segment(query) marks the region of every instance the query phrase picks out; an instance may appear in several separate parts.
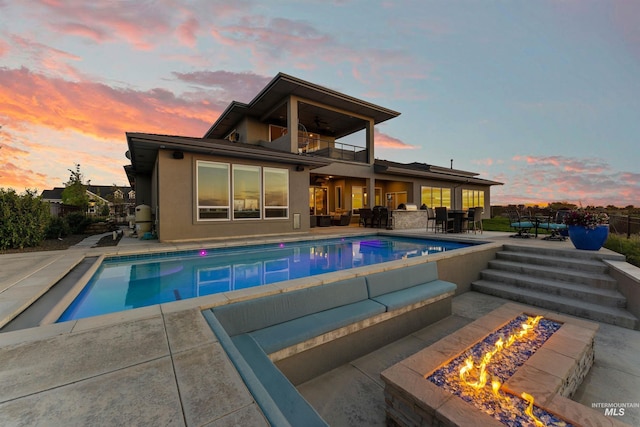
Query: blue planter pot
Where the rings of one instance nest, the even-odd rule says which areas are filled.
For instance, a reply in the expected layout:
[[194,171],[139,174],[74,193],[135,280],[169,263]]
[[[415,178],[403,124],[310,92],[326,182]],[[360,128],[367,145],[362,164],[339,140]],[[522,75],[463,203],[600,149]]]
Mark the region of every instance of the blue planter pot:
[[609,229],[609,225],[601,225],[593,229],[582,226],[569,226],[569,237],[576,249],[587,250],[591,250],[595,251],[599,250],[606,241],[608,237]]

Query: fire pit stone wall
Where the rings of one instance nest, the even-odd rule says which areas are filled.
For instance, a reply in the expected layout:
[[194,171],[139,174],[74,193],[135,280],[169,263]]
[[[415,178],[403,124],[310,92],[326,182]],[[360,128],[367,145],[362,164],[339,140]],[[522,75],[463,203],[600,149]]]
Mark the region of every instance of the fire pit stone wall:
[[599,324],[513,303],[508,303],[384,371],[381,376],[385,384],[385,399],[387,407],[387,426],[466,426],[470,425],[503,426],[499,421],[426,379],[433,371],[446,364],[470,347],[523,313],[531,316],[540,315],[563,325],[502,385],[502,391],[518,396],[524,391],[535,396],[535,405],[576,425],[591,424],[600,418],[606,425],[616,421],[605,417],[597,411],[579,404],[569,399],[580,385],[594,362],[594,338]]

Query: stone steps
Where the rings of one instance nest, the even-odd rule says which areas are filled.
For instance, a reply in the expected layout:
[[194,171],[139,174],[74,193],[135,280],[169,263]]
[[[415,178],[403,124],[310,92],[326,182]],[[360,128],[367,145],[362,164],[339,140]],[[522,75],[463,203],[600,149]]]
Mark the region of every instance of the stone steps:
[[640,328],[640,321],[626,310],[627,300],[617,289],[617,282],[608,273],[608,267],[601,259],[624,259],[623,255],[561,249],[535,248],[516,245],[505,245],[502,250],[496,254],[496,259],[489,262],[489,268],[480,273],[480,280],[472,282],[472,290],[589,319],[633,329]]
[[510,285],[481,280],[474,283],[473,288],[476,291],[522,303],[560,312],[566,314],[632,329],[638,329],[638,319],[630,313],[622,308],[605,306],[576,300],[569,298],[528,289],[515,287]]

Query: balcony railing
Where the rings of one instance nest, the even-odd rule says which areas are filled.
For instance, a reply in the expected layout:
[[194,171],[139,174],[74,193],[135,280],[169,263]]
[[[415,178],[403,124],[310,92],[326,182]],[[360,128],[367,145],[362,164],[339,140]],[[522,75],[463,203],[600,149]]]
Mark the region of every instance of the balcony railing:
[[298,147],[299,153],[341,160],[368,163],[368,152],[367,148],[339,142],[337,141],[328,141],[315,138],[311,138],[304,135],[299,135],[298,140]]

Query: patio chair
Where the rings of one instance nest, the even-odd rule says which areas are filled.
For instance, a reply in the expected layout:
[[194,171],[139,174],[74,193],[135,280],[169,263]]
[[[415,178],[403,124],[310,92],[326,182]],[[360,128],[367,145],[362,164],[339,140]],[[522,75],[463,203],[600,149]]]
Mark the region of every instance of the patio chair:
[[388,209],[383,206],[374,206],[372,212],[372,227],[381,228],[383,223],[384,223],[385,228],[388,224]]
[[444,233],[453,230],[453,224],[454,220],[448,216],[448,211],[446,207],[435,207],[435,222],[436,232],[439,227]]
[[477,233],[478,224],[482,235],[483,231],[482,219],[483,209],[480,207],[476,207],[474,208],[470,208],[469,210],[467,224],[467,231],[469,232],[472,226],[473,228],[474,234],[478,234]]
[[530,230],[535,227],[535,224],[527,217],[519,215],[521,214],[514,210],[509,210],[508,213],[511,227],[516,230],[516,234],[509,236],[515,238],[530,238]]
[[350,223],[352,215],[352,211],[350,210],[340,215],[338,219],[332,219],[332,225],[339,226],[348,226]]
[[558,210],[554,216],[553,221],[550,216],[547,222],[539,224],[539,228],[548,230],[552,233],[548,236],[544,237],[543,240],[562,241],[566,240],[567,236],[564,232],[569,229],[565,223],[564,225],[564,219],[570,211],[568,210]]

